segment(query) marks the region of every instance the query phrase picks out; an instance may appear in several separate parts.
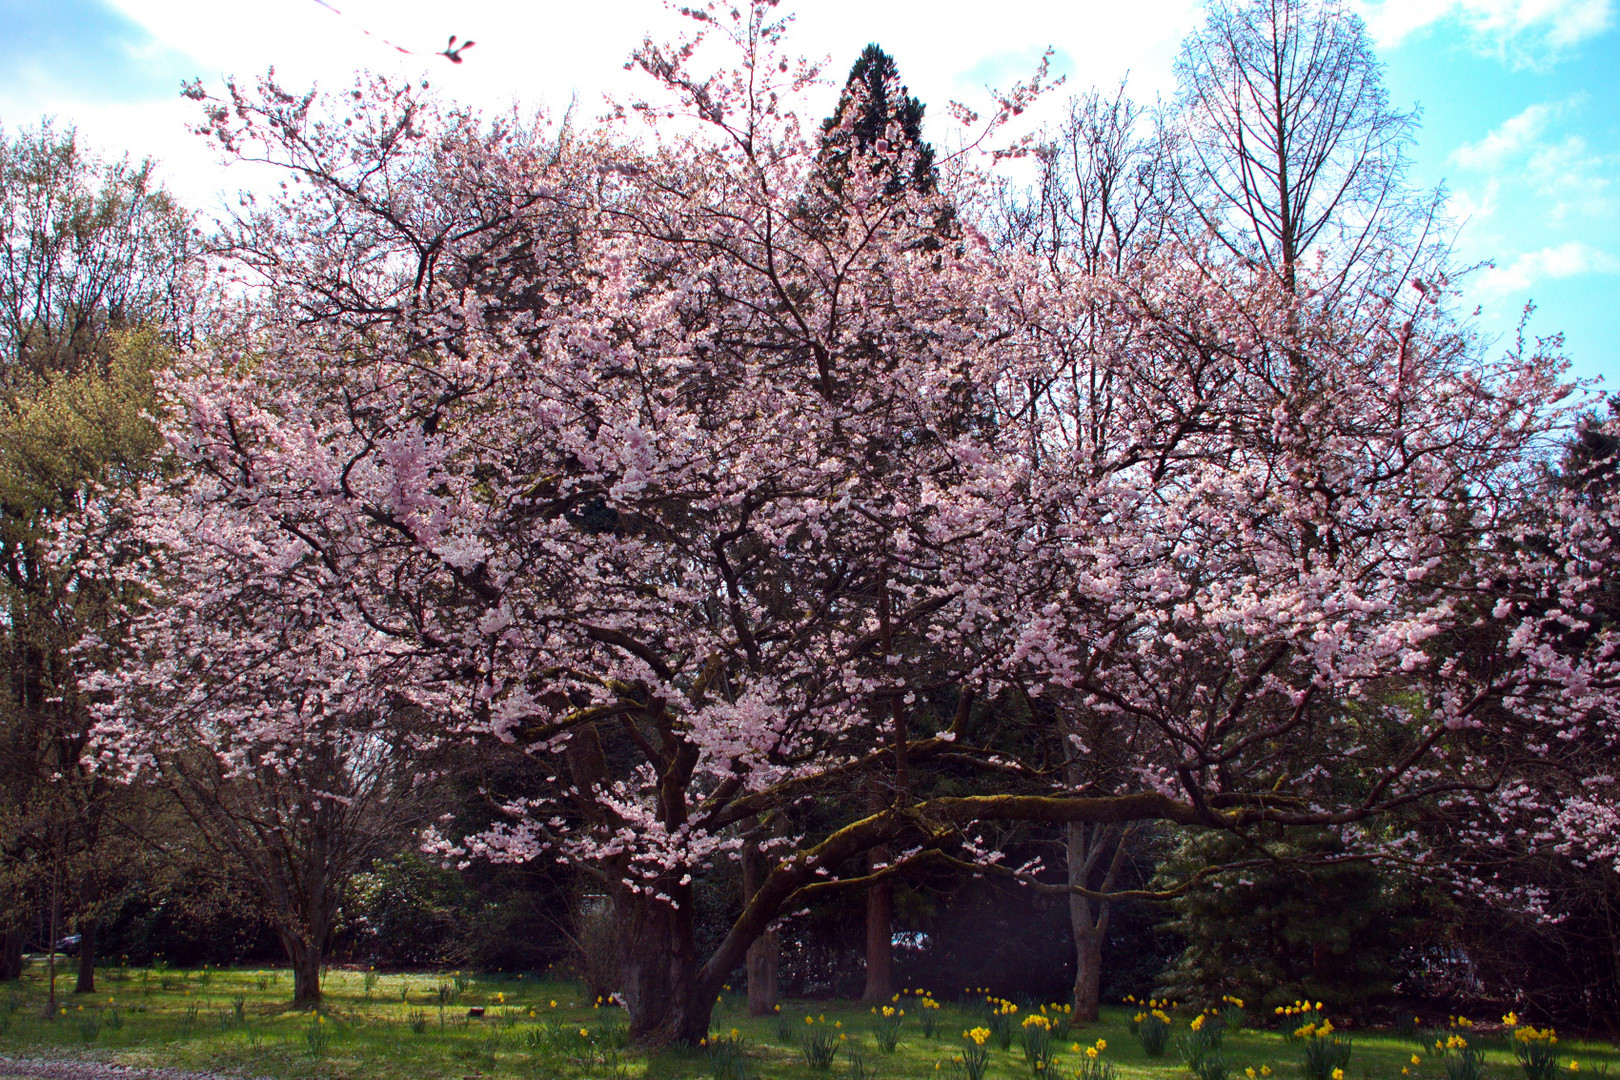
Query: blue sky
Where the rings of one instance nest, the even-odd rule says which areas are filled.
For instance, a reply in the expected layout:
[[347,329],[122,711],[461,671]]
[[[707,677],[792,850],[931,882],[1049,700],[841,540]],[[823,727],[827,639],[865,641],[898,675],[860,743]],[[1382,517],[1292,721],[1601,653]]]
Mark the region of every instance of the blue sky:
[[[223,168],[185,128],[195,107],[177,98],[179,80],[197,75],[215,86],[227,73],[250,77],[273,64],[288,85],[342,85],[356,67],[426,73],[450,96],[487,107],[565,105],[572,94],[592,114],[602,94],[624,88],[623,58],[643,35],[671,25],[658,0],[612,0],[588,8],[561,0],[333,0],[345,17],[303,0],[0,0],[0,122],[9,130],[51,115],[103,152],[158,156],[171,187],[204,210],[252,178]],[[1423,108],[1413,178],[1426,185],[1446,183],[1459,222],[1458,252],[1468,261],[1495,261],[1468,279],[1465,292],[1488,332],[1509,336],[1526,301],[1535,300],[1532,334],[1565,333],[1576,374],[1620,387],[1620,36],[1613,0],[1364,0],[1360,5],[1385,61],[1392,103]],[[1129,77],[1133,93],[1145,99],[1172,91],[1170,66],[1180,39],[1199,17],[1199,0],[1000,0],[996,3],[904,0],[800,0],[797,34],[802,52],[828,56],[839,73],[869,39],[894,53],[910,86],[941,117],[946,100],[981,95],[984,84],[1022,77],[1049,44],[1072,90]],[[479,41],[459,67],[432,56],[452,32]],[[378,38],[413,48],[419,56],[400,56]]]
[[1532,333],[1564,332],[1578,372],[1620,384],[1620,107],[1620,36],[1608,11],[1602,29],[1571,42],[1549,41],[1545,34],[1527,34],[1506,43],[1454,19],[1441,22],[1383,49],[1392,101],[1421,104],[1424,124],[1416,156],[1416,177],[1427,185],[1444,182],[1453,195],[1452,210],[1462,222],[1458,249],[1466,258],[1497,263],[1471,280],[1468,296],[1485,307],[1484,325],[1500,333],[1511,330],[1525,301],[1536,301]]

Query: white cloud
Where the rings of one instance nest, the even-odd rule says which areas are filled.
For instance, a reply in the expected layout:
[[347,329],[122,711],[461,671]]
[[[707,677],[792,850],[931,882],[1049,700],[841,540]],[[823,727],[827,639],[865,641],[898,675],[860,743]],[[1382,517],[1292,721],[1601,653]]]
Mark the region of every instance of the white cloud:
[[1464,168],[1483,170],[1498,169],[1536,143],[1546,129],[1549,120],[1563,110],[1563,103],[1542,103],[1533,105],[1494,128],[1479,142],[1460,146],[1452,153],[1452,160]]
[[1360,6],[1376,41],[1383,46],[1394,46],[1412,35],[1446,21],[1455,21],[1467,28],[1484,50],[1523,63],[1539,54],[1554,53],[1604,32],[1614,23],[1614,0],[1362,0]]
[[1567,101],[1535,104],[1498,125],[1477,142],[1457,147],[1450,160],[1464,169],[1487,174],[1490,183],[1509,177],[1535,194],[1537,204],[1555,224],[1575,214],[1594,219],[1612,214],[1614,207],[1610,192],[1616,159],[1592,151],[1583,136],[1550,131],[1554,124],[1582,103],[1578,97]]
[[1488,178],[1477,191],[1466,188],[1459,189],[1451,194],[1448,211],[1452,218],[1460,223],[1480,224],[1488,221],[1496,215],[1500,204],[1501,184],[1499,179],[1493,176]]
[[1615,160],[1591,152],[1585,140],[1578,135],[1569,135],[1559,141],[1539,147],[1529,156],[1528,174],[1538,193],[1547,200],[1547,209],[1552,220],[1557,222],[1573,216],[1588,219],[1607,217],[1616,209],[1609,193],[1612,183],[1609,173],[1613,171]]
[[1483,292],[1497,295],[1526,292],[1541,282],[1566,279],[1588,274],[1620,274],[1620,259],[1586,244],[1573,241],[1531,252],[1522,253],[1506,266],[1488,268],[1481,275],[1477,285]]

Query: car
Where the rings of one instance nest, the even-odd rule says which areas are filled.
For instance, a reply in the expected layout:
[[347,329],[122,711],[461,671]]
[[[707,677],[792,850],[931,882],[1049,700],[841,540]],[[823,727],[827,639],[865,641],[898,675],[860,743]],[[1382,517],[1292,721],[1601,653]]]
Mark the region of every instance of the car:
[[71,956],[78,953],[82,939],[81,934],[70,934],[58,940],[55,947],[55,951]]

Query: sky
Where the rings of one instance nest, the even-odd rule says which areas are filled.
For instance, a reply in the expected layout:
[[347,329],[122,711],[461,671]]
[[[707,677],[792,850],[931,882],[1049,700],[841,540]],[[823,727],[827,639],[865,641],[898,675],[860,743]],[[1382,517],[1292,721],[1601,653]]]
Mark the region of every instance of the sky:
[[[205,143],[185,130],[198,108],[178,95],[181,79],[197,78],[216,91],[228,75],[248,81],[273,66],[284,86],[346,88],[358,68],[425,76],[448,98],[494,111],[516,106],[561,112],[573,100],[583,119],[600,114],[604,92],[632,97],[639,84],[623,62],[644,36],[665,37],[682,21],[657,0],[440,0],[0,0],[0,125],[9,131],[52,117],[100,154],[156,157],[167,184],[205,214],[255,179],[221,164]],[[1526,332],[1533,337],[1562,333],[1574,375],[1620,387],[1620,0],[1353,0],[1377,43],[1393,106],[1420,109],[1423,124],[1413,154],[1413,180],[1448,190],[1461,261],[1482,264],[1463,284],[1483,330],[1509,344],[1527,303],[1536,304]],[[984,102],[986,86],[1006,86],[1029,75],[1047,48],[1067,83],[1047,99],[1053,111],[1072,93],[1129,79],[1130,94],[1144,101],[1174,93],[1172,66],[1181,39],[1203,16],[1199,0],[789,0],[797,15],[792,44],[840,76],[867,42],[876,41],[894,56],[911,91],[929,105],[929,137],[946,141],[946,101]],[[458,66],[435,54],[452,33],[475,42]],[[836,91],[829,87],[811,115],[827,112]]]

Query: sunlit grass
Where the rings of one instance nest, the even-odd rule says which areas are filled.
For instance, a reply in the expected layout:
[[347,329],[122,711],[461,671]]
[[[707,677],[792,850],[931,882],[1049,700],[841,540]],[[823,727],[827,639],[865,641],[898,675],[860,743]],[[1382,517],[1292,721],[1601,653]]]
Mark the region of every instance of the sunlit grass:
[[[747,1016],[741,995],[727,993],[715,1011],[713,1033],[734,1045],[712,1055],[702,1048],[664,1050],[650,1055],[625,1046],[624,1012],[587,1002],[576,984],[529,976],[479,977],[450,974],[330,971],[321,1016],[290,1007],[291,975],[271,970],[205,970],[111,969],[100,974],[95,996],[60,995],[56,1018],[43,1018],[44,980],[38,966],[20,983],[0,990],[0,1053],[44,1057],[87,1056],[123,1064],[234,1071],[248,1076],[420,1080],[469,1076],[654,1080],[778,1078],[848,1080],[855,1056],[865,1077],[886,1080],[958,1077],[963,1032],[985,1021],[983,1004],[940,1001],[936,1038],[924,1037],[913,1000],[892,1054],[877,1039],[883,1019],[853,1002],[784,1002],[787,1022]],[[1170,1052],[1150,1059],[1129,1031],[1130,1010],[1109,1007],[1101,1023],[1060,1029],[1052,1064],[1039,1075],[1072,1080],[1099,1038],[1107,1044],[1102,1056],[1121,1080],[1190,1080],[1175,1047],[1189,1019],[1178,1015]],[[1355,1046],[1344,1080],[1447,1080],[1442,1063],[1409,1035],[1350,1029]],[[1279,1080],[1300,1080],[1299,1049],[1272,1030],[1227,1034],[1221,1052],[1230,1080],[1246,1080],[1247,1068]],[[1570,1080],[1585,1080],[1620,1062],[1609,1047],[1567,1039],[1559,1044],[1560,1074]],[[1518,1080],[1521,1074],[1504,1034],[1474,1032],[1491,1079]],[[990,1042],[987,1080],[1035,1080],[1019,1040],[1005,1050]],[[808,1030],[831,1031],[839,1046],[829,1070],[810,1069],[801,1042]]]

